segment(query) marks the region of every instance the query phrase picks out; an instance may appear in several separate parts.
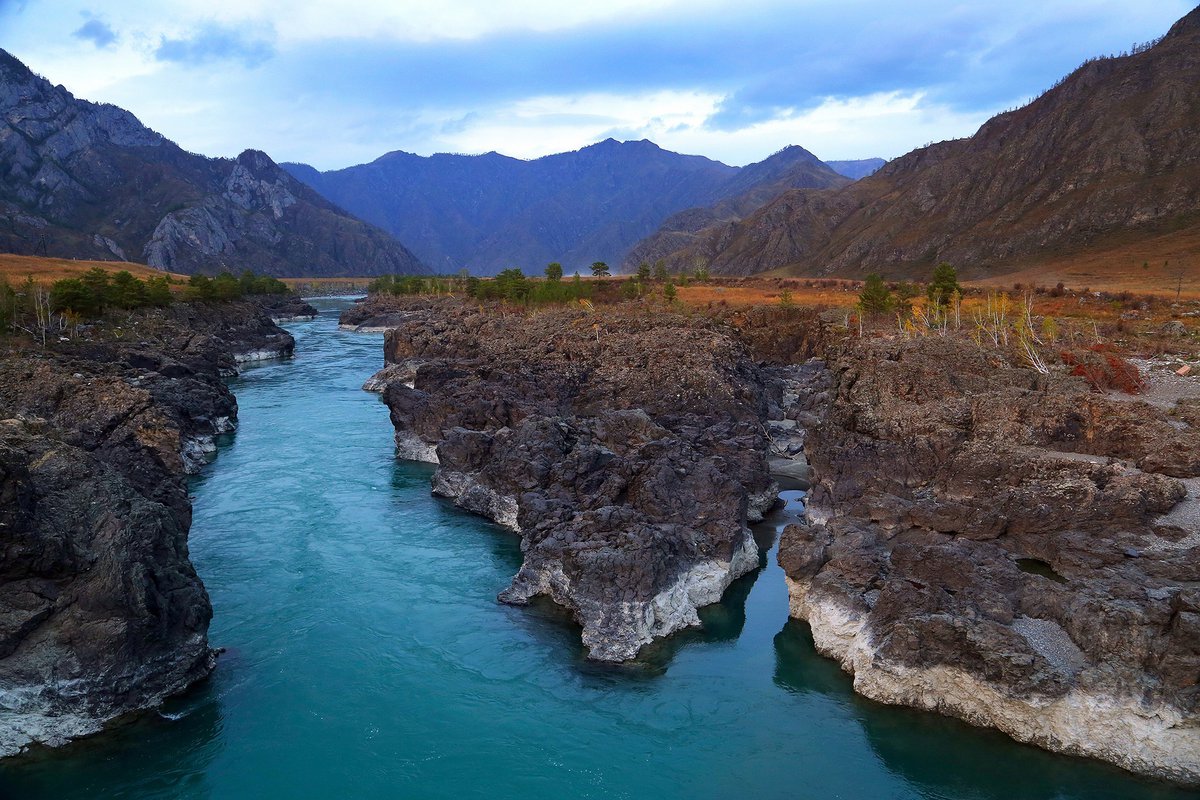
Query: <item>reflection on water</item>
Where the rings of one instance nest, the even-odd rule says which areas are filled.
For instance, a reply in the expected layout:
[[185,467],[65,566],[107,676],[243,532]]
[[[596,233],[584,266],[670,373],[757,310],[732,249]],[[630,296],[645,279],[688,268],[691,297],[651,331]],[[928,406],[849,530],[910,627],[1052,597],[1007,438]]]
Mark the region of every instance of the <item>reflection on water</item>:
[[633,668],[596,665],[584,660],[577,627],[564,611],[546,603],[515,609],[495,601],[522,561],[517,537],[429,495],[429,466],[394,462],[386,407],[358,387],[380,362],[381,336],[336,331],[337,302],[321,301],[322,318],[288,326],[299,339],[296,360],[253,367],[235,382],[243,426],[193,488],[196,505],[190,552],[215,604],[211,641],[228,649],[212,679],[154,714],[62,750],[38,753],[0,765],[0,799],[199,798],[463,797],[850,798],[1181,798],[1187,795],[1090,762],[1053,756],[950,720],[872,703],[852,695],[850,678],[814,651],[805,625],[787,620],[787,593],[773,550],[778,532],[798,509],[798,498],[755,530],[764,551],[763,569],[734,583],[722,603],[701,612],[704,627],[655,644]]

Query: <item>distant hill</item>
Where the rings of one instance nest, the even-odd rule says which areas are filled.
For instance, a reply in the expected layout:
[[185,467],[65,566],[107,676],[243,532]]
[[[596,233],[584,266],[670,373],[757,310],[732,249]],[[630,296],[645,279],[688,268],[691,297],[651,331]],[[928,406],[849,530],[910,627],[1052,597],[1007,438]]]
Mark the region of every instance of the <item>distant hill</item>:
[[934,263],[947,259],[975,278],[1028,268],[1039,262],[1112,248],[1127,248],[1137,240],[1177,242],[1169,233],[1196,229],[1200,221],[1200,39],[1200,8],[1181,19],[1157,45],[1132,54],[1091,60],[1027,106],[992,118],[973,137],[931,145],[890,162],[870,176],[834,191],[792,190],[727,229],[710,231],[669,256],[676,269],[704,263],[715,273],[744,275],[780,269],[796,274],[861,275],[872,270],[895,276],[925,274]]
[[885,165],[887,161],[881,158],[870,158],[858,160],[837,160],[824,162],[834,171],[852,180],[858,180],[872,174]]
[[[330,200],[401,238],[426,262],[445,272],[467,268],[478,274],[491,274],[513,265],[536,271],[550,261],[561,261],[569,272],[586,269],[594,260],[619,265],[631,246],[655,231],[663,220],[679,211],[754,190],[760,182],[778,179],[768,161],[738,169],[706,158],[669,152],[648,141],[619,142],[610,139],[575,151],[525,161],[492,153],[475,156],[439,154],[427,158],[403,152],[392,152],[370,163],[324,173],[302,164],[282,165]],[[809,154],[805,156],[815,162],[799,166],[790,186],[834,186],[842,179]]]
[[802,147],[792,145],[779,151],[761,162],[746,166],[733,178],[722,185],[716,193],[719,199],[711,205],[689,208],[666,219],[655,233],[639,242],[627,253],[622,266],[623,271],[632,272],[641,262],[652,263],[690,245],[694,240],[710,235],[720,236],[720,232],[789,189],[839,187],[849,183],[849,179],[839,174]]
[[247,150],[236,159],[211,159],[190,153],[142,125],[132,114],[116,107],[75,99],[68,91],[37,76],[10,54],[0,50],[0,247],[0,252],[86,259],[128,260],[182,273],[252,270],[271,275],[358,275],[429,270],[391,235],[352,217],[285,172],[261,151]]

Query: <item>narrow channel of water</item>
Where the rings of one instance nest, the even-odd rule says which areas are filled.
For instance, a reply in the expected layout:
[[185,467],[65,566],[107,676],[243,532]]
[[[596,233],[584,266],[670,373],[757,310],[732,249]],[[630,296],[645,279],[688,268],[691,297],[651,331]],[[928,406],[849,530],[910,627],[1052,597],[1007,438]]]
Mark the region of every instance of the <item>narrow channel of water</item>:
[[515,609],[494,601],[520,564],[518,539],[429,495],[429,467],[394,461],[387,409],[358,386],[381,364],[381,336],[339,332],[335,320],[344,301],[318,301],[322,317],[289,326],[299,341],[295,360],[250,368],[236,383],[242,428],[196,483],[191,553],[213,599],[212,643],[228,648],[213,678],[155,715],[83,742],[0,765],[0,797],[18,800],[93,798],[646,798],[1099,798],[1183,798],[1189,794],[1091,762],[1056,756],[938,716],[878,705],[852,695],[849,678],[814,652],[805,625],[788,621],[784,578],[774,559],[775,536],[799,502],[759,527],[765,568],[733,585],[723,603],[703,611],[705,630],[680,635],[655,648],[640,668],[600,667],[583,660],[577,630],[553,608]]

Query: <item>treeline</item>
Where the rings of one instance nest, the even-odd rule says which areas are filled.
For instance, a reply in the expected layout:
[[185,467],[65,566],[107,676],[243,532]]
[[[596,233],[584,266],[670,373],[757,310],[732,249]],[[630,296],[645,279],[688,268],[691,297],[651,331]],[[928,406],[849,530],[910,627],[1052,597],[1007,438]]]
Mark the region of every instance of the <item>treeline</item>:
[[[559,262],[550,263],[543,271],[543,276],[528,276],[519,268],[506,269],[490,279],[471,276],[465,271],[453,276],[394,275],[379,277],[368,286],[369,294],[415,295],[455,294],[481,300],[496,300],[518,305],[537,306],[560,304],[593,299],[598,294],[601,299],[615,300],[617,290],[624,299],[642,298],[649,293],[651,282],[663,284],[662,293],[667,300],[674,301],[676,293],[674,282],[686,286],[690,278],[701,282],[709,280],[707,268],[697,268],[691,277],[686,273],[671,273],[662,259],[653,264],[642,263],[634,275],[619,283],[584,282],[577,271],[571,278],[564,278],[564,269]],[[589,268],[593,278],[610,277],[610,268],[605,262],[596,261]]]
[[[89,319],[101,316],[110,309],[128,310],[147,307],[161,307],[169,305],[175,297],[170,276],[155,276],[142,280],[125,271],[111,273],[97,266],[80,277],[60,280],[52,285],[50,291],[51,306],[56,312],[73,314],[82,318]],[[182,288],[181,295],[184,299],[203,301],[229,301],[249,295],[288,293],[288,287],[281,280],[268,276],[259,276],[248,270],[238,277],[227,271],[213,277],[193,274]]]
[[214,277],[195,275],[175,290],[176,284],[169,275],[154,276],[143,280],[126,271],[112,272],[96,267],[78,277],[58,280],[48,287],[34,281],[32,275],[15,287],[0,275],[0,335],[19,329],[44,340],[52,328],[63,331],[79,322],[98,318],[111,310],[129,310],[170,305],[177,298],[200,301],[228,301],[251,295],[288,293],[288,286],[274,277],[256,275],[248,270],[239,277],[226,271]]
[[565,303],[588,298],[592,295],[592,286],[582,281],[577,273],[571,280],[563,280],[561,265],[553,264],[547,267],[545,280],[530,279],[520,268],[510,268],[489,279],[461,274],[454,276],[416,276],[406,275],[384,276],[372,281],[367,290],[372,294],[415,295],[443,295],[456,294],[482,300],[500,300],[511,303],[536,306]]

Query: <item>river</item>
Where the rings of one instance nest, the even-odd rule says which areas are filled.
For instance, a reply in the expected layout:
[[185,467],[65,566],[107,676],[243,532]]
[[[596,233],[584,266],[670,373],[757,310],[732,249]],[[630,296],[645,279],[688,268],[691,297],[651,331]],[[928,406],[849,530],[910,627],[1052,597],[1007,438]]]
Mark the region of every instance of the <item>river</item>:
[[602,798],[1058,798],[1184,798],[1187,794],[1095,762],[1057,756],[936,715],[879,705],[853,695],[850,678],[815,652],[805,625],[788,620],[786,588],[773,554],[777,534],[802,501],[792,493],[788,507],[758,527],[764,568],[734,584],[721,604],[702,611],[705,629],[672,637],[634,667],[604,667],[584,660],[577,628],[554,607],[511,608],[495,601],[521,562],[518,538],[429,494],[429,466],[394,461],[387,408],[359,385],[381,365],[381,336],[338,332],[335,319],[346,301],[318,299],[319,319],[286,325],[298,339],[295,359],[248,368],[234,383],[240,407],[240,429],[195,483],[191,556],[213,599],[211,642],[226,649],[211,680],[156,713],[69,747],[17,759],[0,766],[0,797],[22,800],[90,798]]

